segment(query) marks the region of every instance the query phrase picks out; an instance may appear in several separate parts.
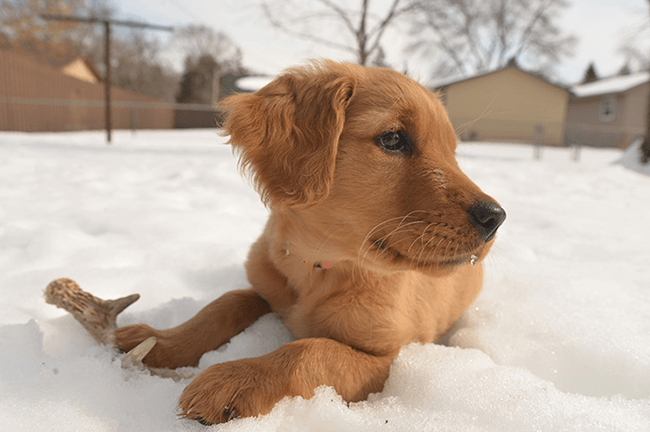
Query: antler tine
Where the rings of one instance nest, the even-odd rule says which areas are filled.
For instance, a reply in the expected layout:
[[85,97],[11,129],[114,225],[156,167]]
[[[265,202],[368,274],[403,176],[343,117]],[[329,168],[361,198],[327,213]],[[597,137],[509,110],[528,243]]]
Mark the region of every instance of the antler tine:
[[153,375],[165,378],[170,378],[177,381],[194,377],[194,372],[190,370],[177,370],[162,368],[147,367],[142,361],[143,359],[156,344],[156,338],[152,336],[142,342],[127,353],[124,356],[121,361],[121,366],[124,368],[134,368],[142,370],[148,370]]
[[145,340],[135,347],[125,355],[122,359],[121,363],[122,367],[144,367],[142,361],[147,354],[151,351],[157,342],[156,338],[152,336]]
[[138,293],[112,300],[107,300],[106,302],[110,310],[110,314],[112,318],[116,319],[117,315],[140,298],[140,295]]
[[134,294],[121,298],[107,301],[96,297],[82,290],[74,280],[62,278],[51,282],[46,288],[44,294],[46,302],[68,311],[97,341],[103,344],[113,344],[113,331],[117,328],[116,319],[118,314],[131,304],[139,299],[139,294]]

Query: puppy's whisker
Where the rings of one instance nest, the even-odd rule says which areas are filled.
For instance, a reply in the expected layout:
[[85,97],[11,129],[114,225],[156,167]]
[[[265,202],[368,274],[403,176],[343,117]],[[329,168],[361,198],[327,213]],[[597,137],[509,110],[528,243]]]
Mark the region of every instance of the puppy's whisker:
[[[422,255],[426,249],[435,239],[435,237],[430,238],[424,245],[423,243],[418,260],[420,260]],[[440,238],[440,239],[433,250],[432,254],[427,255],[427,260],[429,256],[433,255],[435,260],[435,253],[438,247],[445,238],[443,237],[444,238]]]
[[418,220],[416,221],[410,222],[406,224],[402,225],[401,224],[396,227],[393,231],[382,238],[384,240],[389,240],[389,237],[391,237],[396,234],[399,233],[405,232],[404,229],[410,226],[417,224],[424,223],[424,221]]
[[375,231],[379,229],[384,225],[400,219],[402,220],[400,224],[407,218],[415,213],[422,212],[427,213],[423,210],[416,210],[411,212],[404,216],[391,218],[379,223],[368,232],[364,239],[362,243],[362,247],[374,233]]
[[[390,247],[380,247],[381,250],[375,255],[373,259],[373,263],[390,253],[390,248],[394,249],[395,246],[399,244],[409,240],[408,238],[405,238],[390,242]],[[393,234],[399,234],[407,232],[413,232],[413,229],[404,229],[397,232]],[[366,253],[367,254],[370,250],[370,246],[366,252]],[[376,244],[380,242],[380,239],[374,243]]]
[[436,268],[436,269],[440,267],[442,262],[444,262],[444,256],[441,258],[436,259],[435,253],[440,244],[447,239],[441,238],[437,244],[436,247],[427,251],[426,257],[425,261],[432,264],[430,264],[431,268]]
[[447,244],[442,255],[442,260],[440,261],[446,261],[449,257],[448,252],[449,248],[452,244],[452,241],[448,239],[447,240]]
[[[440,240],[433,249],[431,253],[435,258],[438,249],[443,242],[443,241],[447,240],[445,238],[441,238]],[[435,259],[433,260],[438,261],[440,260],[435,260]]]
[[[376,255],[375,260],[376,260],[383,257],[389,253],[390,253],[389,249],[385,249]],[[393,247],[400,244],[401,243],[409,241],[409,239],[405,238],[403,239],[397,240],[391,243],[391,247]]]
[[319,259],[319,255],[322,249],[326,244],[337,232],[338,228],[331,224],[326,231],[322,234],[314,249],[313,249],[309,258],[312,261],[316,261]]
[[[411,212],[404,216],[391,218],[384,221],[376,225],[368,232],[361,244],[357,253],[357,257],[361,259],[365,259],[370,250],[373,245],[367,246],[369,240],[374,233],[380,229],[385,225],[400,219],[400,221],[397,226],[393,231],[394,233],[406,219],[413,216],[412,215],[419,212],[426,213],[426,210],[416,210]],[[365,253],[362,253],[365,246],[367,249]],[[420,221],[414,221],[417,222],[422,222]],[[384,236],[383,238],[388,237]],[[412,223],[406,224],[408,225]],[[390,235],[391,233],[387,234]]]
[[[407,250],[407,252],[410,252],[413,246],[420,238],[421,242],[426,234],[426,231],[435,223],[429,223],[424,229],[421,235],[417,237],[416,238],[412,243]],[[435,233],[435,229],[433,233],[432,235],[436,234]]]
[[459,136],[475,124],[475,123],[493,113],[490,108],[497,96],[497,93],[495,95],[487,106],[481,114],[473,120],[459,126],[456,131],[456,135]]
[[438,223],[431,234],[431,237],[432,239],[435,238],[437,230],[443,225],[439,223],[439,225]]
[[384,221],[376,225],[367,233],[363,240],[357,253],[358,257],[360,255],[363,248],[366,245],[370,238],[374,233],[376,231],[383,225],[402,218],[403,217],[396,217]]
[[[413,225],[419,223],[424,223],[421,221],[416,221],[405,225],[400,228],[397,228],[388,234],[374,241],[373,244],[378,246],[381,250],[385,250],[389,245],[392,246],[398,243],[390,240],[390,239],[396,235],[406,233],[414,232],[413,228],[408,226]],[[369,246],[366,252],[366,254],[369,252],[372,246]],[[397,241],[400,242],[404,240],[404,239]]]
[[458,251],[459,245],[460,247],[460,242],[458,241],[456,241],[456,247],[454,251],[453,257],[455,258],[453,259],[456,259]]

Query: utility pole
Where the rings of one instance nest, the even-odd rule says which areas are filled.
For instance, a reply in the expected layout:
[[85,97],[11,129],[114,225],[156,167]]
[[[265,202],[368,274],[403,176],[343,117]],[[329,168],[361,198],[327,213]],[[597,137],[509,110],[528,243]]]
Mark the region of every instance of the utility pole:
[[173,27],[154,25],[139,22],[129,21],[111,20],[107,19],[57,15],[47,15],[40,15],[44,20],[70,21],[97,24],[103,24],[105,36],[105,62],[106,66],[105,79],[105,125],[107,136],[107,144],[111,143],[112,126],[111,113],[111,86],[110,49],[111,25],[123,26],[135,28],[149,29],[165,31],[173,31]]
[[111,93],[110,89],[112,81],[111,79],[110,46],[111,35],[110,34],[110,23],[106,21],[104,22],[105,38],[105,63],[106,67],[105,74],[105,123],[107,138],[107,144],[111,143],[112,124],[111,113]]

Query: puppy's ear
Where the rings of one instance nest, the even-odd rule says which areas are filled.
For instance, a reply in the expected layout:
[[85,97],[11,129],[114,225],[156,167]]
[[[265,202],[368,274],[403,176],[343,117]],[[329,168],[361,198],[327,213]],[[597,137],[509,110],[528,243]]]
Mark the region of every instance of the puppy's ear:
[[332,183],[339,140],[345,122],[345,109],[357,83],[354,76],[348,69],[341,67],[337,71],[329,67],[317,66],[292,69],[255,93],[232,96],[223,102],[226,114],[224,129],[231,135],[230,142],[239,154],[240,168],[251,177],[265,204],[275,207],[305,208],[316,204],[327,197]]

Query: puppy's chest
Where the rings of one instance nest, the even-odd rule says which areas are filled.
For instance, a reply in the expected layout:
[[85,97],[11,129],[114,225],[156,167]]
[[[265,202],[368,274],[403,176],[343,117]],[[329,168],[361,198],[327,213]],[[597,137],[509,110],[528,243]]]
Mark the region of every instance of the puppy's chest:
[[319,337],[331,338],[368,352],[384,353],[397,351],[402,346],[411,342],[430,342],[435,339],[438,326],[427,302],[418,296],[412,280],[401,276],[381,276],[364,271],[361,275],[353,262],[329,262],[322,250],[317,253],[300,254],[300,248],[294,249],[278,242],[271,249],[271,257],[275,266],[286,278],[288,287],[295,295],[295,303],[281,314],[286,325],[296,338]]
[[412,342],[431,342],[437,328],[431,320],[421,318],[421,310],[400,291],[399,287],[384,283],[364,284],[354,278],[339,274],[333,269],[316,269],[307,286],[293,287],[298,294],[297,300],[285,318],[285,324],[297,338],[314,337],[324,337],[334,339],[364,351],[382,354],[395,352],[403,345]]

